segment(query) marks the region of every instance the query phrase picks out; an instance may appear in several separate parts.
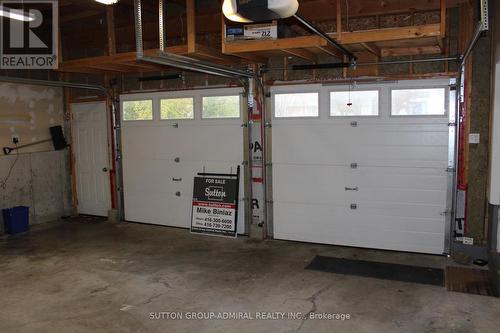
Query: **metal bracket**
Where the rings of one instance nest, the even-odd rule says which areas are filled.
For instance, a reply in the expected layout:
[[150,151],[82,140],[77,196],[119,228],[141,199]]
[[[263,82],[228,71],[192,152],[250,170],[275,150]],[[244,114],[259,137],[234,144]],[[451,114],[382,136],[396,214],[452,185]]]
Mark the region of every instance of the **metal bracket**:
[[484,31],[489,30],[489,16],[488,18],[489,13],[488,0],[482,0],[480,4],[480,12],[481,18],[480,18],[482,26],[482,30]]
[[266,128],[272,128],[272,124],[268,122],[266,122],[264,126]]
[[457,125],[457,123],[455,122],[452,122],[448,123],[448,126],[451,127],[456,127]]
[[172,127],[177,128],[179,127],[179,124],[178,123],[174,123],[173,122]]
[[350,124],[351,127],[358,127],[358,122],[356,121],[351,121]]
[[241,126],[243,128],[248,128],[249,124],[250,123],[242,123]]
[[351,169],[357,169],[358,168],[358,164],[356,163],[351,163],[350,166]]
[[350,209],[352,210],[356,210],[357,208],[357,204],[353,203],[350,205]]
[[455,172],[455,168],[453,167],[448,167],[446,170],[446,172]]

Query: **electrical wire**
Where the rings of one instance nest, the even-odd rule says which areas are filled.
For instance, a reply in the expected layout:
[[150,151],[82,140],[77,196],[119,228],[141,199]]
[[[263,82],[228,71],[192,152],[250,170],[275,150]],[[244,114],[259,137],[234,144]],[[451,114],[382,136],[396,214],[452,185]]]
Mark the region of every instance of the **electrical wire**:
[[16,157],[14,161],[10,167],[8,172],[5,178],[1,180],[0,181],[0,188],[4,190],[7,188],[7,183],[10,177],[14,167],[16,164],[19,158],[19,153],[17,147],[18,147],[17,143],[15,143],[16,149]]

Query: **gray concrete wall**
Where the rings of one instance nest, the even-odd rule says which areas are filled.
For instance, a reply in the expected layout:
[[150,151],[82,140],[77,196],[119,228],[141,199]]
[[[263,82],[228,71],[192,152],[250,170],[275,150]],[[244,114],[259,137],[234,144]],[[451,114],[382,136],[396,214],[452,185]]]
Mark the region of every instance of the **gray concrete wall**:
[[0,156],[0,181],[3,181],[7,175],[11,166],[15,163],[10,176],[5,185],[0,183],[0,197],[0,209],[21,205],[30,206],[30,224],[36,224],[55,220],[72,213],[71,186],[71,182],[69,168],[69,158],[67,150],[56,151],[38,152],[17,155],[13,154],[8,156]]

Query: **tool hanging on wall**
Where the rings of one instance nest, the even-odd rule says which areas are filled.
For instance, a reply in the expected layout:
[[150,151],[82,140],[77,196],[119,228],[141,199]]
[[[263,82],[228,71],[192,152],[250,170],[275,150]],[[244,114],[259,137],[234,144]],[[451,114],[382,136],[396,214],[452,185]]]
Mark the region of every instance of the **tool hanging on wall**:
[[5,155],[9,154],[13,151],[43,143],[48,142],[52,142],[55,150],[61,150],[67,147],[68,145],[64,136],[61,126],[54,126],[49,128],[50,132],[51,138],[27,144],[14,147],[3,147],[3,151]]

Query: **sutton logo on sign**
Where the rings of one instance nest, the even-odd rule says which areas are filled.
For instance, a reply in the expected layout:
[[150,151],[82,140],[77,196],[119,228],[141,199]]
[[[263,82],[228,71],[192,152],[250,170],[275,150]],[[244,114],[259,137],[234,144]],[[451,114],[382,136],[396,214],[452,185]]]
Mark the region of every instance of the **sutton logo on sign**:
[[223,187],[219,186],[221,187],[210,186],[205,189],[205,193],[206,197],[210,200],[222,201],[226,198],[226,194]]
[[58,33],[58,0],[18,1],[2,0],[0,3],[0,12],[2,32],[1,34],[0,49],[1,59],[0,68],[5,69],[57,69]]

